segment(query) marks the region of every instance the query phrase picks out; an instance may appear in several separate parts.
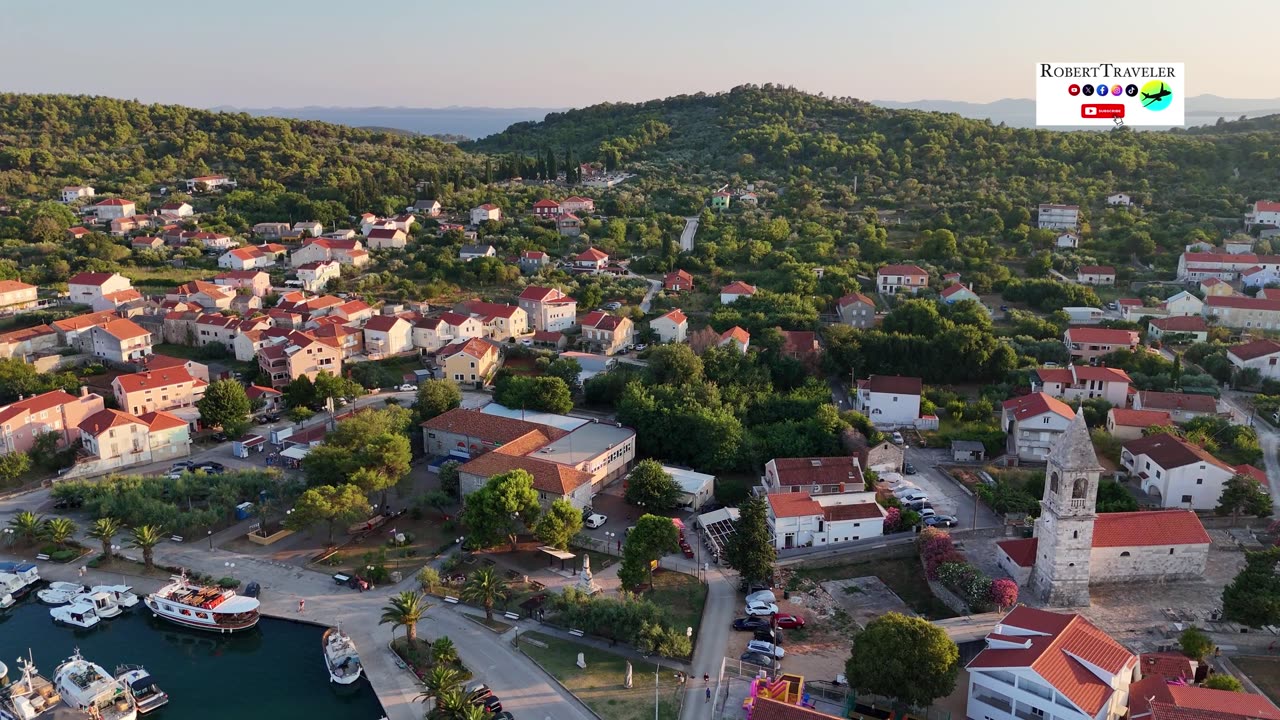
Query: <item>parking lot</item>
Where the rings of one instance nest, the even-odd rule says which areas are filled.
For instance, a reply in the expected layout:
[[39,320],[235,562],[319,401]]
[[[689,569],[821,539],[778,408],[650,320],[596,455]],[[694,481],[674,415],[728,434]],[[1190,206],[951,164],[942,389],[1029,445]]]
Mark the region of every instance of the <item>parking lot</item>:
[[920,488],[927,495],[937,515],[954,515],[958,521],[957,529],[992,527],[1002,524],[1000,518],[961,486],[938,469],[938,465],[950,463],[950,454],[947,450],[915,447],[908,445],[904,459],[916,468],[916,474],[903,476],[905,482]]

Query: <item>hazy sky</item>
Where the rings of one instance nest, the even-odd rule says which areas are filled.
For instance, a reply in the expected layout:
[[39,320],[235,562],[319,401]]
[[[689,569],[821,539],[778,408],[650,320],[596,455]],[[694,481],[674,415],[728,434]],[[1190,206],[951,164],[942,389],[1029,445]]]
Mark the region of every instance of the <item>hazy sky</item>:
[[698,0],[198,0],[179,2],[124,0],[106,3],[4,0],[1,17],[0,90],[96,94],[204,106],[397,105],[423,107],[456,105],[559,107],[656,98],[681,93],[724,90],[739,84],[775,82],[814,92],[883,100],[949,99],[982,102],[1008,97],[1034,97],[1033,68],[1036,61],[1186,62],[1188,95],[1209,93],[1231,97],[1278,97],[1280,88],[1273,51],[1277,0],[1069,0],[737,0],[733,2]]

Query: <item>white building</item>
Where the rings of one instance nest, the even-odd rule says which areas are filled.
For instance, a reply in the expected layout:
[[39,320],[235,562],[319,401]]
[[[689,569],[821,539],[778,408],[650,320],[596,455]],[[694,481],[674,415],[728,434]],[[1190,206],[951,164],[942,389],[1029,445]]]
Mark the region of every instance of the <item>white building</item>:
[[968,300],[981,303],[981,301],[978,295],[961,283],[955,283],[948,286],[941,291],[939,295],[943,302],[947,304],[953,304],[961,301]]
[[90,328],[89,333],[92,356],[117,364],[128,364],[141,359],[152,353],[152,337],[149,331],[127,319],[118,319]]
[[102,306],[116,307],[116,303],[106,303],[107,297],[133,288],[129,279],[117,273],[95,272],[82,272],[71,277],[68,281],[68,297],[72,303],[90,305],[96,309],[106,309]]
[[98,220],[111,220],[129,217],[136,215],[136,204],[132,201],[127,200],[123,198],[111,198],[94,204],[93,209]]
[[1058,229],[1075,230],[1079,225],[1079,206],[1075,205],[1047,204],[1040,204],[1038,208],[1037,221],[1037,227],[1043,229]]
[[1203,313],[1204,302],[1198,297],[1186,291],[1181,291],[1166,300],[1161,306],[1169,316],[1199,316]]
[[1056,238],[1055,243],[1056,247],[1062,249],[1071,249],[1078,248],[1079,244],[1079,236],[1074,233],[1062,233]]
[[1070,407],[1060,400],[1040,391],[1032,394],[1008,400],[1002,404],[1001,427],[1007,434],[1007,450],[1022,462],[1044,462],[1060,435],[1065,432],[1074,415]]
[[414,347],[425,352],[435,352],[454,341],[485,337],[485,326],[476,318],[452,312],[446,312],[437,317],[421,319],[414,323],[412,334]]
[[87,186],[66,186],[61,189],[61,201],[64,203],[72,203],[84,198],[92,198],[95,194],[94,187]]
[[472,225],[480,225],[488,221],[500,221],[502,218],[502,213],[499,207],[491,203],[487,203],[471,209],[470,214],[470,221]]
[[190,178],[185,181],[188,193],[204,188],[210,190],[216,190],[235,187],[237,183],[226,176],[222,175],[212,175]]
[[684,510],[693,511],[714,499],[714,484],[715,476],[696,472],[688,469],[664,466],[663,469],[680,487],[679,507]]
[[721,304],[730,304],[742,297],[748,297],[752,296],[757,292],[757,288],[742,281],[735,281],[720,289],[720,300]]
[[1116,406],[1122,406],[1126,404],[1131,379],[1124,370],[1102,366],[1078,365],[1071,364],[1066,368],[1037,368],[1035,372],[1038,378],[1038,383],[1033,383],[1033,389],[1045,393],[1051,397],[1071,401],[1079,401],[1101,398]]
[[1142,490],[1162,507],[1198,510],[1211,510],[1217,506],[1225,483],[1235,474],[1234,468],[1214,457],[1202,448],[1164,432],[1124,443],[1120,461],[1128,472],[1140,480]]
[[873,375],[867,379],[858,381],[854,399],[855,409],[867,416],[877,428],[913,427],[920,416],[920,400],[923,386],[921,378]]
[[1251,369],[1256,369],[1260,372],[1263,379],[1280,379],[1280,342],[1268,339],[1262,339],[1229,347],[1227,353],[1227,357],[1238,370]]
[[1251,227],[1255,225],[1265,225],[1275,227],[1280,227],[1280,202],[1266,201],[1261,200],[1254,203],[1252,210],[1246,214],[1245,219],[1246,227]]
[[861,492],[866,490],[865,482],[858,456],[841,457],[773,458],[766,465],[761,479],[764,492],[768,494],[781,493],[807,493],[812,496]]
[[297,280],[302,283],[302,288],[309,292],[322,292],[329,282],[341,276],[341,264],[335,260],[326,260],[303,264],[296,269]]
[[1217,400],[1212,395],[1145,391],[1139,391],[1134,395],[1132,406],[1134,410],[1162,410],[1168,412],[1175,423],[1184,423],[1196,417],[1217,414]]
[[413,340],[413,325],[403,318],[393,315],[375,315],[367,320],[363,328],[365,349],[369,355],[383,357],[408,352],[414,349]]
[[1115,193],[1107,197],[1106,202],[1108,206],[1128,206],[1132,205],[1131,197],[1125,193]]
[[522,291],[518,299],[519,306],[524,309],[535,331],[560,332],[572,328],[576,321],[577,301],[555,288],[529,286]]
[[897,264],[881,266],[877,271],[876,282],[877,291],[882,294],[889,294],[906,293],[915,294],[928,285],[928,273],[916,265],[906,265]]
[[650,327],[658,337],[660,342],[669,343],[680,343],[686,340],[688,324],[686,316],[678,309],[674,309],[669,312],[651,321]]
[[885,511],[876,501],[875,492],[846,493],[814,497],[806,492],[767,494],[769,523],[777,550],[805,547],[834,545],[883,536]]
[[1208,327],[1204,319],[1198,316],[1175,316],[1153,319],[1149,322],[1147,335],[1150,340],[1162,340],[1169,335],[1190,337],[1192,342],[1207,342]]

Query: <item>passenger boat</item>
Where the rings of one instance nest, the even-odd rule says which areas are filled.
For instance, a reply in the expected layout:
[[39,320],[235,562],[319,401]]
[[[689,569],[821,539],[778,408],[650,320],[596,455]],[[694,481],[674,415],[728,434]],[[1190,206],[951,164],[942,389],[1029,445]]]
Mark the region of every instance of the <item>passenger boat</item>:
[[99,591],[79,594],[73,597],[72,603],[87,602],[93,605],[96,615],[103,619],[110,619],[120,616],[124,610],[117,604],[114,594]]
[[101,666],[83,659],[78,650],[56,669],[54,679],[54,686],[69,707],[94,720],[136,720],[137,714],[136,702],[126,685],[112,676]]
[[15,598],[20,598],[32,590],[41,580],[37,566],[31,563],[6,561],[0,563],[0,577],[7,575],[17,576],[18,581],[17,590],[8,590]]
[[256,626],[259,619],[259,601],[253,598],[239,596],[232,590],[198,585],[189,581],[185,575],[172,576],[170,583],[144,599],[144,604],[155,616],[186,627],[221,633],[230,633],[248,630]]
[[60,701],[59,695],[51,682],[39,674],[29,654],[28,660],[18,659],[18,666],[21,670],[21,676],[8,686],[5,693],[0,693],[0,717],[4,720],[31,720],[55,707]]
[[363,668],[355,644],[347,634],[342,631],[339,627],[326,630],[322,638],[324,657],[331,681],[343,685],[349,685],[355,682],[362,676]]
[[59,606],[50,610],[50,614],[56,623],[87,629],[95,626],[101,621],[92,602],[85,600],[79,600],[71,604]]
[[99,585],[93,586],[90,590],[91,593],[103,592],[111,594],[114,598],[117,605],[123,610],[131,609],[139,604],[140,600],[137,595],[133,592],[131,586],[123,585]]
[[75,596],[85,592],[85,586],[76,583],[59,581],[50,583],[48,587],[38,591],[36,595],[40,602],[51,605],[62,605],[72,602]]
[[116,668],[116,676],[118,680],[127,685],[135,700],[139,714],[146,714],[160,708],[169,702],[169,696],[157,686],[153,677],[140,665],[121,665]]

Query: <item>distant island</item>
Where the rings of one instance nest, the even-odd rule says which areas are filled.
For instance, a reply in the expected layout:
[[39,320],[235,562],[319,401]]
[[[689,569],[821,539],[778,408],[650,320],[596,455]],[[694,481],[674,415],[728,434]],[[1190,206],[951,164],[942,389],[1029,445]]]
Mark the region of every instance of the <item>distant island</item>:
[[384,132],[399,131],[430,136],[452,143],[481,138],[501,132],[517,122],[542,121],[548,113],[559,112],[565,108],[497,108],[475,107],[415,108],[403,107],[333,107],[317,106],[295,107],[245,108],[230,106],[218,106],[210,109],[216,112],[241,112],[256,116],[270,116],[319,121]]

